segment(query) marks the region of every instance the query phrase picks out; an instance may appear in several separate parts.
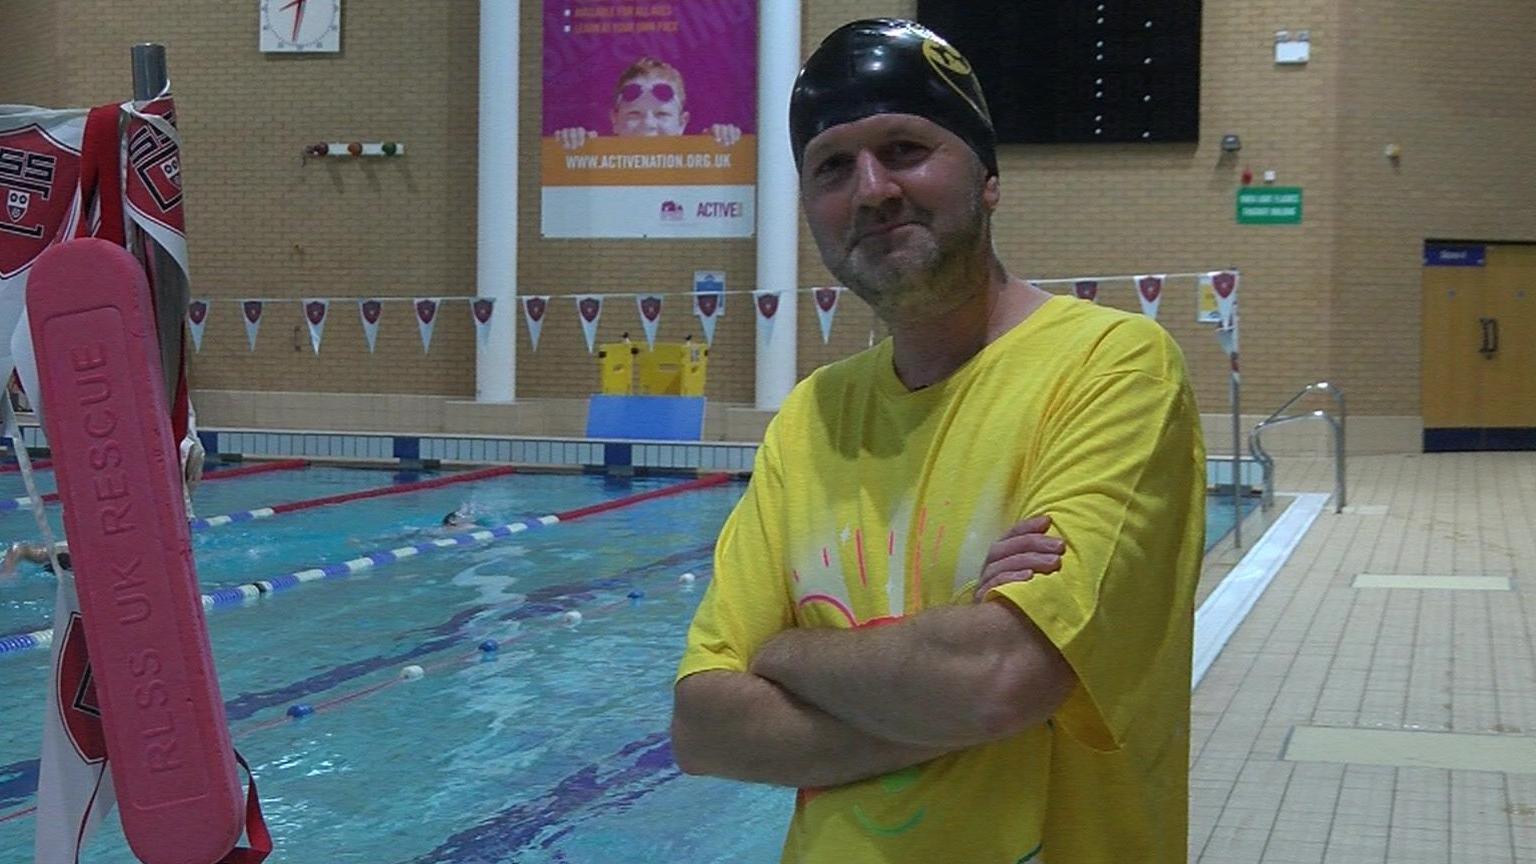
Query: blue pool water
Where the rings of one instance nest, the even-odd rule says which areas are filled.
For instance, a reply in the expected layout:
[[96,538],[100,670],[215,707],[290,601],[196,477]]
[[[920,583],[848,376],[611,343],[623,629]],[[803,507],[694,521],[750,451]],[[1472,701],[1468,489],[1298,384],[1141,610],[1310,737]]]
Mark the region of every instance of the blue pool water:
[[[461,862],[774,862],[793,801],[787,790],[680,776],[666,739],[672,677],[685,629],[709,575],[712,540],[744,487],[733,484],[654,501],[478,547],[442,551],[334,581],[310,584],[241,608],[212,610],[209,625],[234,740],[257,773],[267,820],[278,843],[273,862]],[[204,589],[253,581],[432,538],[441,515],[469,500],[492,522],[507,522],[655,489],[677,480],[519,474],[509,477],[314,510],[195,534],[194,547]],[[47,651],[1,656],[0,819],[33,804]],[[206,483],[197,494],[198,514],[206,516],[419,478],[385,471],[315,468]],[[49,625],[53,580],[26,565],[18,581],[0,584],[0,635]],[[0,821],[0,861],[30,861],[33,817]],[[113,816],[84,859],[89,864],[131,861]],[[0,538],[34,536],[30,513],[0,513]],[[1212,540],[1230,527],[1231,511],[1212,502],[1211,515]],[[293,722],[284,712],[299,701],[317,706],[316,714]],[[483,660],[476,646],[489,637],[504,643],[493,659]],[[402,682],[398,670],[411,663],[427,669],[421,681]],[[559,621],[564,609],[582,610],[586,620],[572,630]],[[14,475],[0,476],[0,495],[23,494]],[[700,577],[691,590],[675,581],[686,570]]]

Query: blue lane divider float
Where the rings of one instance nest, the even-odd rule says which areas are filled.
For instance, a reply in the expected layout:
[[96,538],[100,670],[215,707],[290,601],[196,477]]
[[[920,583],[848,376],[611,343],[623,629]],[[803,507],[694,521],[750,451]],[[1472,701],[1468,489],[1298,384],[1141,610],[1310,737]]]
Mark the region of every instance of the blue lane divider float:
[[195,532],[223,526],[233,523],[264,519],[276,515],[277,511],[271,507],[265,507],[210,517],[189,519],[189,528]]
[[[23,497],[4,499],[0,499],[0,512],[6,512],[30,507],[33,503],[33,499],[24,495]],[[52,503],[58,499],[55,493],[49,493],[42,496],[44,503]]]
[[[559,516],[551,514],[536,518],[497,526],[466,531],[433,540],[387,550],[373,552],[342,562],[298,570],[269,579],[223,588],[201,595],[203,608],[210,609],[242,604],[266,594],[279,593],[309,582],[341,578],[378,566],[445,549],[467,547],[509,537],[532,529],[554,525],[561,521]],[[51,628],[0,637],[0,655],[47,647],[52,644],[53,632]]]

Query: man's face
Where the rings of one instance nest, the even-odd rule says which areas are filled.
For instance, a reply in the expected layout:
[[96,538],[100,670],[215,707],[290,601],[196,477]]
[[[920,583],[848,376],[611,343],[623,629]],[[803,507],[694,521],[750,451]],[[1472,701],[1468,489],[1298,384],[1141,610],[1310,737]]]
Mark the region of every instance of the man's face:
[[621,137],[642,136],[683,135],[689,116],[683,109],[680,86],[670,78],[653,75],[643,75],[632,79],[620,87],[611,116],[614,134]]
[[912,115],[882,114],[835,126],[809,141],[801,165],[801,196],[811,230],[827,268],[889,322],[912,320],[949,309],[968,300],[976,287],[951,277],[988,239],[988,220],[999,199],[996,178],[989,178],[974,152],[957,136],[929,120]]

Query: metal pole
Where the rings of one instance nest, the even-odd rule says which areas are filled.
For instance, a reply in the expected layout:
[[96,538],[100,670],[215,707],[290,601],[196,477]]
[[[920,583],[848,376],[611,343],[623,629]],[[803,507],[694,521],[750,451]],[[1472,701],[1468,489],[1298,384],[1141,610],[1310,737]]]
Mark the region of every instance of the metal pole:
[[[161,366],[165,384],[168,406],[174,402],[177,382],[182,366],[182,322],[190,300],[190,291],[186,276],[170,253],[141,231],[134,234],[133,251],[146,261],[151,275]],[[164,45],[143,42],[131,47],[134,101],[138,103],[147,102],[162,94],[169,82]]]
[[1237,547],[1242,548],[1242,535],[1241,526],[1243,517],[1240,494],[1241,438],[1240,393],[1241,386],[1237,370],[1234,365],[1231,375],[1232,426],[1233,440],[1232,471],[1232,495],[1235,519],[1234,526],[1234,539]]

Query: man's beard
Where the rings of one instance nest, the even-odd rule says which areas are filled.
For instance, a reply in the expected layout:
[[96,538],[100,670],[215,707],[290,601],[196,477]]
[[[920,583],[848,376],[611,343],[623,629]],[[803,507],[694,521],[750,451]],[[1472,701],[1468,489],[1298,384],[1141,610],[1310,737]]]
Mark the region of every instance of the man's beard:
[[889,239],[878,237],[862,239],[832,272],[841,282],[872,307],[881,320],[894,324],[946,313],[973,299],[981,282],[971,270],[987,266],[978,252],[986,230],[987,218],[978,195],[973,201],[967,221],[953,231],[941,234],[934,230],[933,212],[915,208],[912,217],[921,227],[914,229],[900,228],[896,231],[921,231],[925,237],[906,237],[893,249],[880,248]]

